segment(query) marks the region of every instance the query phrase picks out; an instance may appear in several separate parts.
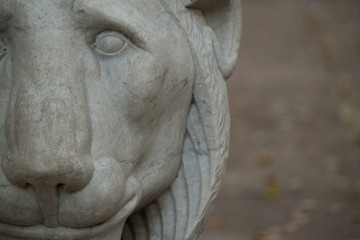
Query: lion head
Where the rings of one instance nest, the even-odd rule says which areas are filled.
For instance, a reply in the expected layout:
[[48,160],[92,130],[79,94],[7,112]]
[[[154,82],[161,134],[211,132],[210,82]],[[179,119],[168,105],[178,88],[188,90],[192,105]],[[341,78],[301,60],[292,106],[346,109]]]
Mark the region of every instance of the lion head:
[[1,160],[0,183],[0,235],[2,239],[120,239],[188,239],[196,239],[217,191],[227,155],[229,128],[229,116],[225,79],[230,76],[236,61],[239,40],[238,1],[134,0],[64,0],[60,1],[42,0],[25,1],[17,0],[0,0],[0,148]]

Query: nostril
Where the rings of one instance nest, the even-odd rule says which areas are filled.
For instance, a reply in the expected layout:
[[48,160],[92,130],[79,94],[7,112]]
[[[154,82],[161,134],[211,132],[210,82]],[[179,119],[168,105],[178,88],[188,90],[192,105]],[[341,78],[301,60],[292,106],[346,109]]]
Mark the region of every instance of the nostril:
[[[36,189],[41,189],[45,187],[57,189],[61,189],[67,192],[76,192],[82,190],[89,182],[93,176],[94,168],[94,164],[92,159],[89,155],[84,157],[79,157],[72,159],[56,159],[52,162],[48,161],[46,163],[43,159],[37,160],[33,160],[18,158],[19,157],[4,158],[1,163],[1,167],[6,178],[13,184],[19,187],[24,188],[34,187]],[[33,164],[35,163],[43,163],[41,164]]]
[[63,191],[65,187],[65,184],[61,184],[63,183],[59,184],[58,183],[57,188],[61,191]]

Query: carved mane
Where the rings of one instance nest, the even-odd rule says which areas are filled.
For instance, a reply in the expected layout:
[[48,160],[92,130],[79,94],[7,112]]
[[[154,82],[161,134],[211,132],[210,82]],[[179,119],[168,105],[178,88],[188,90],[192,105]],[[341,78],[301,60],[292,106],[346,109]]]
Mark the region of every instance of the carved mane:
[[[213,31],[205,24],[205,20],[200,11],[185,8],[189,4],[188,0],[180,0],[174,1],[160,0],[165,9],[169,10],[180,27],[189,38],[189,44],[192,48],[193,56],[196,67],[196,72],[193,99],[188,118],[182,161],[177,177],[169,189],[154,202],[140,212],[130,216],[124,228],[122,240],[181,240],[185,239],[192,240],[199,239],[199,234],[202,230],[207,219],[212,205],[220,186],[220,179],[223,174],[228,153],[230,119],[229,114],[226,84],[217,62],[213,47],[216,42],[216,38]],[[189,5],[191,7],[198,6],[194,3]]]

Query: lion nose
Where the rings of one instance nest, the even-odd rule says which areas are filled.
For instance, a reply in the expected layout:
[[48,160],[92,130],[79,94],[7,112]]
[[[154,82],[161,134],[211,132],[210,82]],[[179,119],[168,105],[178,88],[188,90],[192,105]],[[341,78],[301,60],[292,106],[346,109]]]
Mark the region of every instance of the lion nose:
[[11,61],[11,76],[13,84],[6,119],[6,135],[9,151],[8,156],[2,160],[2,169],[9,181],[19,186],[32,185],[38,190],[64,186],[64,190],[70,192],[79,191],[89,183],[94,171],[93,162],[90,157],[92,128],[88,103],[85,76],[88,76],[82,59],[85,54],[92,54],[75,32],[69,30],[65,32],[56,28],[39,29],[35,28],[30,32],[25,31],[23,37],[14,40],[17,47],[13,49]]
[[[90,156],[91,138],[91,124],[84,83],[81,79],[75,78],[80,75],[75,73],[71,76],[64,73],[65,79],[59,75],[54,81],[47,81],[40,73],[37,81],[32,81],[26,78],[14,85],[14,90],[12,91],[6,119],[7,141],[9,148],[9,153],[2,161],[1,166],[4,174],[11,183],[20,187],[25,187],[29,186],[36,191],[37,197],[44,216],[44,224],[51,227],[58,225],[57,219],[59,195],[59,189],[68,192],[76,192],[85,188],[90,181],[94,171],[94,163]],[[70,77],[74,81],[66,80]]]
[[57,224],[56,219],[59,196],[62,191],[71,192],[80,191],[87,186],[93,176],[94,164],[91,155],[91,143],[92,133],[90,113],[87,96],[86,77],[90,77],[88,65],[84,66],[84,58],[92,56],[92,51],[84,41],[82,33],[77,29],[62,27],[54,27],[58,24],[68,24],[68,17],[64,16],[60,12],[44,26],[42,18],[29,15],[34,23],[23,31],[19,32],[16,38],[12,39],[12,45],[16,46],[11,49],[7,73],[12,83],[10,98],[7,108],[5,129],[8,152],[1,162],[1,167],[4,174],[11,183],[20,187],[28,187],[36,191],[40,206],[44,213],[45,224],[52,226]]
[[91,132],[87,115],[86,103],[81,104],[81,96],[74,96],[71,89],[58,87],[51,95],[43,94],[48,89],[42,89],[41,93],[37,94],[33,86],[28,86],[19,90],[17,96],[15,96],[16,102],[12,112],[8,112],[8,141],[10,148],[10,153],[8,157],[2,161],[2,168],[9,181],[18,186],[23,187],[28,184],[32,185],[37,189],[49,188],[63,185],[65,190],[70,192],[79,191],[87,185],[91,178],[93,173],[93,162],[89,156]]
[[7,140],[9,148],[9,155],[2,160],[2,168],[3,172],[10,182],[20,187],[31,186],[36,192],[38,200],[44,216],[44,224],[51,227],[58,225],[57,219],[59,195],[59,187],[65,191],[70,192],[80,191],[88,184],[92,177],[94,170],[94,164],[90,156],[91,132],[89,116],[85,96],[74,86],[70,87],[59,86],[55,88],[29,84],[25,87],[20,87],[18,91],[13,91],[11,99],[15,106],[9,106],[7,116]]
[[[93,174],[93,162],[90,157],[91,139],[91,127],[90,112],[87,101],[85,81],[83,77],[81,61],[72,55],[64,55],[53,62],[36,61],[31,64],[36,67],[33,75],[21,71],[15,71],[14,76],[17,80],[14,84],[9,103],[6,122],[8,147],[10,151],[7,158],[2,160],[2,168],[9,181],[19,186],[29,184],[39,189],[45,186],[50,187],[64,185],[64,190],[70,192],[79,191],[87,185]],[[42,59],[35,55],[32,59]],[[29,69],[28,65],[19,69]],[[47,55],[43,51],[42,58]]]

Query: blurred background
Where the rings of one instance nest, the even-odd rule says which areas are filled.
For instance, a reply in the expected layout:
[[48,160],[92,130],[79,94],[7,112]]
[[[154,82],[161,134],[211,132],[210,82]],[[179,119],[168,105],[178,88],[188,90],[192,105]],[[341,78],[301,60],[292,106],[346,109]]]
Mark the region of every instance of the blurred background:
[[243,31],[238,66],[233,76],[228,83],[232,122],[230,153],[226,175],[212,215],[204,234],[204,240],[360,240],[360,58],[360,0],[242,0]]

